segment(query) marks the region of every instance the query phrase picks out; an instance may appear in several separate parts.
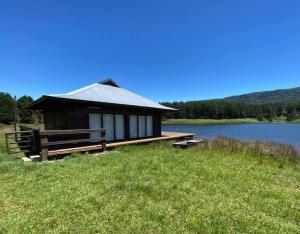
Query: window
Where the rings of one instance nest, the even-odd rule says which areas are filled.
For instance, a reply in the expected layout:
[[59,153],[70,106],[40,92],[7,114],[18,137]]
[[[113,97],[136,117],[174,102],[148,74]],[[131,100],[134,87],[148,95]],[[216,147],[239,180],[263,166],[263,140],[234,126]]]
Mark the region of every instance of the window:
[[137,135],[137,116],[135,115],[130,115],[130,138],[135,138],[139,137]]
[[116,114],[115,116],[115,120],[116,136],[116,140],[120,140],[125,138],[124,133],[124,115],[118,114]]
[[153,136],[153,118],[152,116],[148,116],[146,117],[147,127],[147,135],[148,137]]
[[[89,116],[89,128],[92,129],[97,129],[101,128],[101,114],[94,113],[90,113]],[[90,138],[91,142],[96,142],[100,140],[100,133],[98,132],[91,132],[90,134]]]
[[106,130],[106,139],[107,141],[111,141],[114,140],[114,121],[113,114],[103,114],[103,128],[107,129]]
[[139,116],[139,137],[146,137],[146,116]]

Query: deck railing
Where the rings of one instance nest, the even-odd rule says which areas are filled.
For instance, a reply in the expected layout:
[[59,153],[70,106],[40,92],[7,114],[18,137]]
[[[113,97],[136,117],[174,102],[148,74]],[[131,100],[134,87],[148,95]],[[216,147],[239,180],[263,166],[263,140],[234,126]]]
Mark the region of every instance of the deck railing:
[[10,132],[6,132],[5,135],[7,151],[8,154],[26,153],[31,152],[34,146],[34,138],[33,131],[29,130],[27,131],[22,131]]
[[[102,129],[83,129],[61,130],[44,130],[40,131],[41,145],[41,160],[44,161],[48,160],[48,151],[49,146],[65,145],[83,143],[93,143],[97,142],[101,143],[102,148],[103,152],[106,148],[106,129],[100,128]],[[90,134],[93,133],[99,133],[99,137],[96,139],[91,139],[89,135],[88,138],[75,139],[67,140],[61,140],[49,141],[48,137],[67,135],[77,135]],[[74,148],[73,152],[85,151],[84,150],[84,148],[80,147],[82,148]],[[68,149],[71,147],[67,147]]]

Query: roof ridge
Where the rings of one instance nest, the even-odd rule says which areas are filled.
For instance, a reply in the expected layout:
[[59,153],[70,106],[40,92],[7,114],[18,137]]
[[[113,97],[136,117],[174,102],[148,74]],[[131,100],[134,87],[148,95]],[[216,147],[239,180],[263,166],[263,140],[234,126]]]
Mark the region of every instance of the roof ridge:
[[120,85],[113,80],[114,79],[109,78],[98,82],[98,84],[107,85],[109,85],[113,87],[116,87],[120,88]]
[[95,86],[99,84],[98,83],[94,83],[86,86],[72,91],[64,94],[62,95],[72,95],[80,92]]
[[94,83],[72,91],[64,94],[48,95],[53,97],[60,98],[65,98],[69,99],[99,102],[117,104],[132,106],[148,107],[153,108],[169,110],[173,110],[173,108],[167,107],[160,104],[148,98],[129,90],[124,88],[101,84],[97,83]]
[[161,105],[162,107],[162,105],[148,98],[134,92],[127,89],[122,89],[134,95],[139,97],[140,98],[144,99],[151,102],[155,104]]

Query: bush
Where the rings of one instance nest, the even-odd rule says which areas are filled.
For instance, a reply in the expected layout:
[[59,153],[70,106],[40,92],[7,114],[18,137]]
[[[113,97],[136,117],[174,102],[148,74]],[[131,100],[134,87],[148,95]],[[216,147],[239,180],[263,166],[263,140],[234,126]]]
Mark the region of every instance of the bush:
[[33,101],[32,97],[26,95],[21,97],[17,100],[18,110],[19,108],[19,113],[20,123],[26,123],[31,124],[35,122],[35,113],[31,110],[27,110],[26,108],[29,104],[33,102]]
[[0,123],[3,123],[8,124],[14,120],[14,109],[15,109],[14,105],[14,101],[10,94],[6,93],[0,92]]
[[286,121],[292,121],[296,120],[296,114],[295,113],[291,113],[287,115]]
[[205,142],[202,147],[209,149],[221,151],[225,151],[233,153],[239,153],[241,152],[253,156],[266,156],[274,158],[288,160],[294,162],[300,163],[300,156],[297,150],[293,146],[279,143],[268,143],[260,141],[252,142],[244,142],[229,138],[225,137],[218,137],[210,141]]
[[257,119],[260,123],[261,122],[265,119],[264,118],[263,114],[258,114]]

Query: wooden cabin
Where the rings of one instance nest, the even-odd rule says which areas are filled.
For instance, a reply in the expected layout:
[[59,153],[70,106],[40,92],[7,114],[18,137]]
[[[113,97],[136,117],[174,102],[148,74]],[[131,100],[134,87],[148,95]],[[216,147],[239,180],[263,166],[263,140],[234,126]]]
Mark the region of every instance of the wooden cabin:
[[[110,142],[148,138],[161,137],[161,116],[164,111],[175,111],[175,109],[164,106],[125,89],[121,87],[113,80],[109,79],[104,81],[92,84],[87,86],[64,94],[48,95],[44,95],[32,103],[28,108],[42,110],[44,117],[45,130],[76,129],[87,129],[106,128],[106,140]],[[97,133],[91,133],[90,136],[91,141],[98,139]]]

